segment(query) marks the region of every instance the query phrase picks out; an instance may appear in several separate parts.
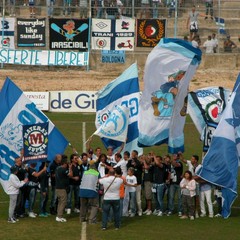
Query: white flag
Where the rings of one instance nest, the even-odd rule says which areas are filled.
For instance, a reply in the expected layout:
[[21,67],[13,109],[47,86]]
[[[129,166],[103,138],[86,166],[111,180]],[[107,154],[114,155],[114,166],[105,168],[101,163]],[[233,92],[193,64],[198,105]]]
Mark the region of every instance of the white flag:
[[108,119],[95,131],[94,135],[98,135],[98,136],[118,141],[123,142],[127,141],[126,140],[128,129],[129,112],[129,108],[122,106],[115,106]]

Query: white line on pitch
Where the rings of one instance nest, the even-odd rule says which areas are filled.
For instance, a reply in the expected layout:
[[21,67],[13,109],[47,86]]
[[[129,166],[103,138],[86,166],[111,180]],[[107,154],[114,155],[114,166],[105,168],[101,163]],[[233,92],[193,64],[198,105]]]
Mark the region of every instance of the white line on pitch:
[[87,223],[86,222],[82,222],[82,227],[81,236],[81,240],[87,240],[87,236],[86,229]]
[[83,147],[83,152],[86,152],[86,144],[85,146],[86,138],[86,122],[83,122],[82,125],[82,141],[83,145],[82,149]]

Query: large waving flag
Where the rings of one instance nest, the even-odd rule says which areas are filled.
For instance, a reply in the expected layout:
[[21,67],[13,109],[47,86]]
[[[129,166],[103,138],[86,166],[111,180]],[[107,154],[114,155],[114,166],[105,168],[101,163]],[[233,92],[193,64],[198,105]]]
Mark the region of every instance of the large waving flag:
[[185,122],[185,116],[181,116],[180,112],[184,105],[184,100],[187,95],[189,83],[193,76],[201,60],[201,51],[183,40],[177,39],[168,39],[164,38],[160,42],[152,51],[149,55],[145,64],[144,85],[144,90],[140,101],[139,120],[139,138],[138,140],[139,146],[149,146],[167,143],[169,148],[169,153],[175,153],[179,151],[184,151],[184,141],[183,130]]
[[203,164],[201,169],[198,175],[203,179],[209,182],[222,187],[223,207],[222,211],[222,215],[225,219],[230,215],[231,211],[231,206],[237,195],[237,181],[238,171],[240,152],[240,107],[240,75],[239,75],[232,94],[230,99],[222,115],[222,117],[214,133],[210,147],[206,155],[203,160]]
[[229,97],[230,90],[219,87],[207,87],[205,88],[199,89],[195,91],[190,92],[188,95],[188,107],[187,105],[188,112],[192,119],[197,129],[202,137],[203,143],[203,151],[206,152],[210,146],[212,136],[220,120],[222,113],[226,106],[226,103]]
[[20,156],[20,152],[23,147],[23,139],[22,137],[23,125],[30,125],[38,123],[49,122],[48,131],[48,160],[52,161],[56,154],[62,154],[67,146],[68,142],[64,137],[57,129],[54,125],[47,117],[47,116],[37,109],[35,104],[31,102],[15,84],[8,78],[7,78],[1,90],[0,95],[0,180],[2,185],[6,192],[7,186],[7,181],[9,177],[10,173],[10,168],[14,163],[16,157]]
[[122,106],[115,106],[115,107],[106,121],[95,131],[94,135],[98,135],[102,138],[107,138],[118,141],[123,142],[127,141],[126,140],[128,127],[129,113],[129,108]]
[[[101,90],[98,92],[98,96],[96,106],[97,110],[95,123],[97,129],[106,121],[116,105],[128,107],[130,112],[129,117],[128,130],[127,139],[124,151],[128,151],[137,150],[141,155],[142,149],[137,146],[138,131],[139,105],[139,98],[140,94],[139,91],[138,72],[137,65],[133,64],[127,69],[116,79],[111,82]],[[107,138],[102,138],[105,147],[112,146],[115,150],[121,146],[122,142],[118,140],[118,141]]]

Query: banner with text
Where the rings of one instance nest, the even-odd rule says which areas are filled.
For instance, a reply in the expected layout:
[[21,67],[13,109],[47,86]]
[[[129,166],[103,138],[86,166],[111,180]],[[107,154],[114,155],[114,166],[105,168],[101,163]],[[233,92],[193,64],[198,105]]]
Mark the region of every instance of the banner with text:
[[106,50],[102,50],[102,63],[125,63],[125,51]]
[[57,19],[51,18],[50,17],[49,22],[50,49],[75,49],[81,51],[87,51],[88,49],[88,45],[89,19]]
[[44,47],[46,44],[45,36],[46,22],[45,18],[37,19],[26,19],[18,18],[17,21],[17,46],[20,47]]
[[87,52],[76,52],[58,51],[36,50],[24,50],[4,49],[0,49],[0,63],[12,64],[21,65],[36,65],[59,66],[84,66],[88,65],[89,59],[89,53]]
[[24,93],[28,98],[30,100],[35,104],[38,109],[44,111],[48,111],[49,109],[49,92],[24,92]]
[[96,112],[96,92],[92,91],[51,91],[50,94],[50,111],[53,112]]
[[134,40],[135,24],[135,20],[133,19],[119,19],[115,20],[103,19],[92,19],[92,49],[99,50],[118,50],[133,51],[134,49]]
[[48,127],[49,123],[47,122],[45,123],[39,123],[31,125],[23,125],[23,133],[24,153],[24,160],[25,162],[34,161],[47,161],[48,145]]
[[162,20],[156,19],[138,19],[137,22],[137,42],[136,46],[139,47],[155,47],[161,39],[165,37],[166,21],[165,19],[160,19]]
[[15,18],[5,18],[3,19],[5,20],[1,19],[0,24],[0,48],[9,48],[13,49],[15,48],[14,41],[14,34]]

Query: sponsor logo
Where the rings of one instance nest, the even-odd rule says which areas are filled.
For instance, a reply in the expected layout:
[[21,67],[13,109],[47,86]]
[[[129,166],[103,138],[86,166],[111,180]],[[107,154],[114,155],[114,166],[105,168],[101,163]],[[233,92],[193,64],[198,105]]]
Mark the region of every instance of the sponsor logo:
[[102,22],[98,22],[96,25],[98,28],[103,29],[107,27],[108,25],[106,23]]

